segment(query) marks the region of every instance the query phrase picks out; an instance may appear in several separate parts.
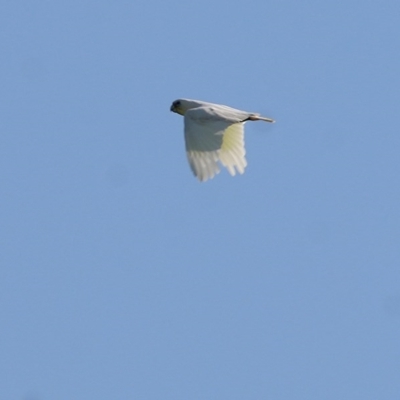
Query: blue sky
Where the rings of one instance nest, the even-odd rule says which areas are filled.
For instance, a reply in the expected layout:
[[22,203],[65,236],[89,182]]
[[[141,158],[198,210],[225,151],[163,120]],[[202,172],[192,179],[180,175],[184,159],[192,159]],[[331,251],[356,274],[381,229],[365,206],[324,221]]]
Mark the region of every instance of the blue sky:
[[[84,1],[52,2],[4,1],[0,6],[0,133],[0,357],[0,398],[29,400],[140,399],[398,399],[400,395],[400,208],[400,143],[398,110],[400,101],[400,3],[393,1],[340,2],[250,1]],[[200,183],[191,175],[184,151],[182,118],[168,110],[172,101],[180,97],[199,99],[262,113],[278,120],[274,126],[260,123],[246,124],[247,171],[234,179],[224,171],[210,182]]]

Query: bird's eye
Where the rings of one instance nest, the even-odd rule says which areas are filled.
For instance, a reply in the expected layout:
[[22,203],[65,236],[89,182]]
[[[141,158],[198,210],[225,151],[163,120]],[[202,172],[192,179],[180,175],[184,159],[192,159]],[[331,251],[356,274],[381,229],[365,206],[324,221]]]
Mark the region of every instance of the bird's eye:
[[179,107],[181,103],[179,102],[181,101],[175,101],[174,105],[175,107]]

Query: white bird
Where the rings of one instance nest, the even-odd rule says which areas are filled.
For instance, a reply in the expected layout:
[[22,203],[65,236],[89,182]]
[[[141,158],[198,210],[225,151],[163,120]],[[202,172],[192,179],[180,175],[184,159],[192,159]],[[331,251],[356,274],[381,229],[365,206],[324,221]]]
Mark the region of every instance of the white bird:
[[264,121],[274,123],[273,119],[262,117],[258,114],[239,110],[223,105],[188,99],[178,99],[172,103],[170,110],[184,116],[184,132],[187,157],[192,171],[201,182],[212,178],[220,171],[218,161],[224,166],[233,177],[238,172],[243,175],[247,163],[245,158],[244,137],[244,122],[249,121]]

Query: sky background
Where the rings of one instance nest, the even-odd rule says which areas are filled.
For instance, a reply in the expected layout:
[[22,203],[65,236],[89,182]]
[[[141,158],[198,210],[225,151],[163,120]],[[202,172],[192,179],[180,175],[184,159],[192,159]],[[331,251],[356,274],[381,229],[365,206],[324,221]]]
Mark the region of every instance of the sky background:
[[[324,399],[398,400],[400,396],[400,119],[400,3],[396,1],[221,1],[42,1],[1,1],[0,15],[0,400],[212,399],[249,400]],[[224,170],[210,182],[199,183],[189,170],[184,149],[182,117],[169,111],[172,101],[181,97],[200,99],[260,113],[278,120],[276,124],[250,123],[246,124],[247,171],[234,179]]]

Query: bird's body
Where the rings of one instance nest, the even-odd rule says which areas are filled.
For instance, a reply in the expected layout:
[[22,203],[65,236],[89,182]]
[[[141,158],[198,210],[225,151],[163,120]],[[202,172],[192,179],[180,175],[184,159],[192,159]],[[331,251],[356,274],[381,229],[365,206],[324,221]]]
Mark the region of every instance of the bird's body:
[[227,106],[195,100],[180,99],[173,102],[170,110],[184,116],[184,127],[186,151],[190,166],[195,176],[202,182],[212,178],[220,171],[218,161],[226,168],[233,177],[238,172],[243,175],[247,163],[245,158],[244,137],[244,122],[249,121],[264,121],[274,123],[272,119],[259,116],[259,114],[238,110]]

